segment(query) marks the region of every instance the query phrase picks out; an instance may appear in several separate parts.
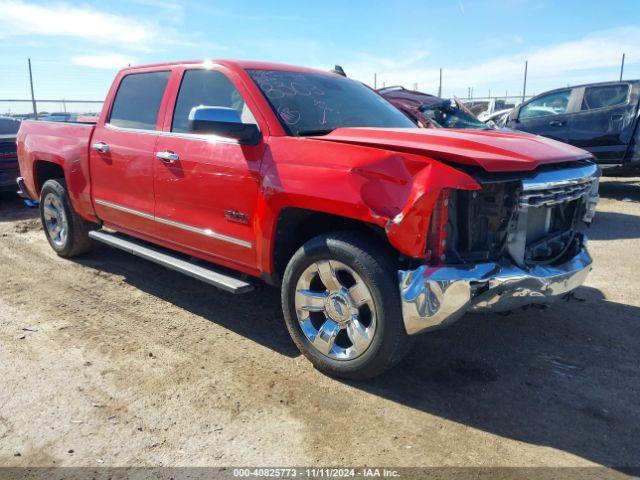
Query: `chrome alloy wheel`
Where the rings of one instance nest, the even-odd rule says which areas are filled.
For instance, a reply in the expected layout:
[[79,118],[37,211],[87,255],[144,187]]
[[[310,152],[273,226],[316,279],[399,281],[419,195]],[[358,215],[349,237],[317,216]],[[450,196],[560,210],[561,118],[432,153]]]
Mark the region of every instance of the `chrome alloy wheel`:
[[361,277],[351,268],[338,260],[319,260],[310,265],[301,275],[296,285],[295,300],[297,319],[304,334],[311,344],[322,354],[335,360],[352,360],[363,354],[370,345],[374,337],[376,326],[376,313],[373,298],[369,289]]
[[43,215],[45,222],[45,226],[51,240],[56,246],[61,247],[65,245],[68,233],[68,219],[61,201],[56,195],[50,194],[44,198]]

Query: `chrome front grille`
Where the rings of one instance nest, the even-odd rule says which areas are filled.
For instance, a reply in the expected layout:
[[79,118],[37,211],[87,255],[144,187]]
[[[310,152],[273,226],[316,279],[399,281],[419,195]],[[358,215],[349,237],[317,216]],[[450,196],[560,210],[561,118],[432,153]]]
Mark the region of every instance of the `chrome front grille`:
[[572,201],[593,193],[592,190],[597,187],[599,171],[596,164],[590,164],[572,168],[543,172],[530,179],[522,180],[522,191],[519,197],[518,202],[520,207],[541,207],[554,205]]
[[523,191],[519,199],[519,203],[520,207],[535,207],[548,206],[572,201],[578,199],[587,194],[591,191],[594,179],[589,179],[583,182],[570,185],[565,185],[537,190],[527,190]]
[[517,211],[511,221],[507,238],[507,251],[518,266],[558,260],[574,243],[577,224],[580,217],[586,223],[591,223],[598,198],[598,181],[600,173],[598,166],[592,163],[582,163],[572,167],[544,170],[529,178],[521,180],[517,203]]

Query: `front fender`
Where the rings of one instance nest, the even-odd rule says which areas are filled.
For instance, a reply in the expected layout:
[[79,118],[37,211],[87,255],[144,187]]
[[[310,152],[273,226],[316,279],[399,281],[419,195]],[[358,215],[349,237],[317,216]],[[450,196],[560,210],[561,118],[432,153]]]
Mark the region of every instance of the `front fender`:
[[385,228],[389,241],[394,247],[407,256],[422,258],[426,257],[426,245],[429,225],[436,200],[443,189],[478,190],[480,186],[475,180],[468,175],[449,166],[433,160],[429,161],[411,180],[408,197],[403,206],[402,210],[386,223]]
[[421,258],[425,256],[427,232],[432,209],[440,191],[444,188],[472,190],[481,188],[470,176],[438,161],[418,155],[356,145],[336,144],[314,140],[285,137],[271,142],[266,152],[262,170],[262,187],[257,210],[257,232],[260,237],[258,257],[264,260],[263,267],[270,272],[272,268],[270,254],[279,212],[286,207],[295,207],[331,214],[377,225],[385,229],[389,242],[400,252],[408,256]]

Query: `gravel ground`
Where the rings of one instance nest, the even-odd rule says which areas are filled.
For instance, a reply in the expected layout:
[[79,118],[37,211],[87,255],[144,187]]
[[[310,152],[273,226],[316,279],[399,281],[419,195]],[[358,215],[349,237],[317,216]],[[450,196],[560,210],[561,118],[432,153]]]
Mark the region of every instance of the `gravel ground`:
[[265,287],[244,296],[233,296],[130,255],[104,247],[74,260],[59,259],[47,245],[35,211],[10,195],[0,197],[0,466],[84,466],[375,465],[402,466],[640,466],[640,281],[640,178],[604,179],[601,190],[602,199],[589,242],[596,265],[585,286],[576,291],[580,301],[558,303],[548,311],[528,310],[505,316],[468,315],[448,329],[420,337],[408,359],[386,375],[365,383],[341,382],[319,374],[300,356],[285,331],[276,290]]

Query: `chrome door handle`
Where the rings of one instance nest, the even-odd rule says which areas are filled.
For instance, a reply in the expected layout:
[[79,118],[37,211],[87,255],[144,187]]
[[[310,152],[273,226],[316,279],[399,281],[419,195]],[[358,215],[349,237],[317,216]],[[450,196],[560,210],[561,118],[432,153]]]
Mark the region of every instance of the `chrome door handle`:
[[566,123],[562,121],[550,121],[549,124],[550,126],[559,127],[564,125]]
[[156,155],[157,158],[167,163],[173,163],[179,161],[179,155],[175,153],[167,151],[162,151],[164,152],[157,152]]
[[92,148],[97,151],[101,153],[105,153],[109,151],[109,145],[103,142],[92,143]]

